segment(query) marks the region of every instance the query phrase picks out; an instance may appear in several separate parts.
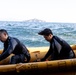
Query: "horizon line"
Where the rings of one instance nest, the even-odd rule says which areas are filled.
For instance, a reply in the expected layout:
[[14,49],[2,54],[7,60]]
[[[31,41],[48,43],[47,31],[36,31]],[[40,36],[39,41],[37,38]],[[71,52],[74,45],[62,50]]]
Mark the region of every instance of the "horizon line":
[[76,22],[63,22],[55,21],[57,22],[53,21],[47,21],[39,19],[33,18],[33,19],[21,20],[0,20],[1,23],[1,21],[14,22],[20,22],[33,21],[38,21],[45,22],[50,23],[48,22],[53,23],[76,23]]

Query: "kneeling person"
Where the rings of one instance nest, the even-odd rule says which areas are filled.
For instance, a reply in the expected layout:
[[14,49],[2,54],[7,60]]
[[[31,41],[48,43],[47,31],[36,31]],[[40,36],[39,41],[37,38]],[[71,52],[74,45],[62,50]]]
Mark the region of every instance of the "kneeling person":
[[50,43],[50,48],[44,58],[40,60],[45,61],[51,54],[51,60],[55,60],[64,59],[68,59],[76,57],[75,56],[75,55],[72,49],[68,43],[62,39],[58,37],[53,35],[52,31],[48,28],[47,28],[43,30],[38,33],[39,35],[43,35],[43,36],[45,39],[46,40]]
[[20,42],[17,38],[11,37],[10,37],[5,29],[1,29],[0,32],[0,41],[4,43],[4,49],[1,55],[0,56],[0,61],[6,58],[11,54],[13,53],[15,55],[11,57],[10,64],[23,63],[29,62],[30,60],[30,56],[29,52],[25,46],[25,45]]

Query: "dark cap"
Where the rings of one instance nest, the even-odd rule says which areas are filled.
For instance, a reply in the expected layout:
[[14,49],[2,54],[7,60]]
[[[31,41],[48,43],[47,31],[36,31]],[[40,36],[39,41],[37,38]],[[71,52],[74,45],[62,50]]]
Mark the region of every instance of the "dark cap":
[[53,34],[51,30],[48,28],[47,28],[43,30],[38,33],[40,35],[47,35],[48,37],[49,34]]

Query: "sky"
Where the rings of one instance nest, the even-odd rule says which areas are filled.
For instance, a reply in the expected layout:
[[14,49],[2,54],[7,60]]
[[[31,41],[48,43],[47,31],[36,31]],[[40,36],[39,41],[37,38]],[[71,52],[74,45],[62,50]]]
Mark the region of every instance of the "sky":
[[76,0],[0,0],[0,21],[23,21],[31,19],[37,19],[49,22],[63,22],[76,23]]

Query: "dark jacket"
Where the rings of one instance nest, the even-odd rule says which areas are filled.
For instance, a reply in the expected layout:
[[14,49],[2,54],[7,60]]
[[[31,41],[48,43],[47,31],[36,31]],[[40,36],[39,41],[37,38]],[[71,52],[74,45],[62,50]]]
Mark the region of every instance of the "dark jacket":
[[30,59],[30,55],[27,49],[17,38],[9,37],[8,38],[4,43],[4,48],[3,52],[0,56],[0,61],[4,59],[10,55],[12,53],[16,55],[23,54],[24,54],[28,61]]
[[51,60],[65,59],[68,59],[76,57],[75,56],[75,55],[72,49],[68,43],[62,39],[56,36],[53,36],[52,40],[50,42],[50,48],[46,55],[45,56],[42,60],[42,61],[47,60],[45,59],[51,55]]

